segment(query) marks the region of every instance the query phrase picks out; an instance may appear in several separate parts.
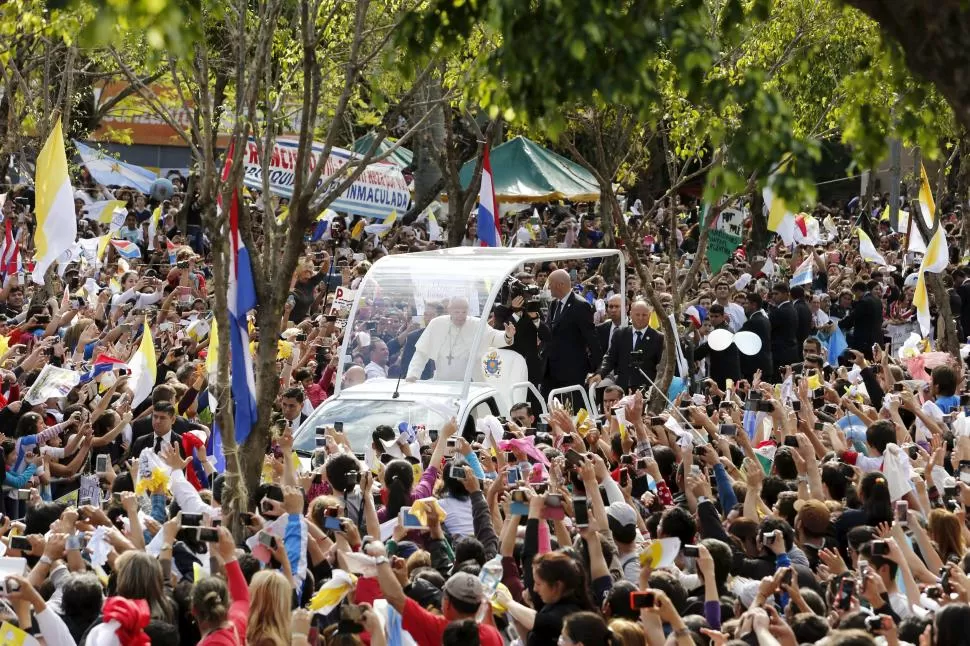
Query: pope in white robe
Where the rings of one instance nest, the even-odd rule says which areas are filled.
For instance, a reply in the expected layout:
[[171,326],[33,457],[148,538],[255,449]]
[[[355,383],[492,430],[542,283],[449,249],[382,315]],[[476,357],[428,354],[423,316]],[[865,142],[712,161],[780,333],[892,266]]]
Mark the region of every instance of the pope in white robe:
[[[431,320],[416,343],[414,354],[407,371],[407,382],[413,382],[419,378],[429,360],[435,361],[434,380],[463,381],[469,360],[478,363],[488,347],[500,348],[510,345],[514,339],[515,329],[513,325],[507,324],[504,332],[483,324],[480,318],[468,316],[468,302],[462,298],[454,298],[448,303],[447,314]],[[477,348],[473,348],[478,327],[485,327]],[[472,380],[481,380],[481,367],[472,372]]]

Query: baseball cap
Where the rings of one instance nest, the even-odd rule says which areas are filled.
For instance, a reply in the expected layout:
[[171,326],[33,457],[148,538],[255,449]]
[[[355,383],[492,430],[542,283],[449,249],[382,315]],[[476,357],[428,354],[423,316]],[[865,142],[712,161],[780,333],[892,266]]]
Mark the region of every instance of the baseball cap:
[[452,575],[446,582],[443,589],[450,596],[461,601],[471,604],[479,604],[484,598],[484,592],[483,587],[479,579],[475,576],[465,572],[459,572]]
[[615,520],[621,526],[636,525],[636,513],[632,507],[625,502],[617,501],[619,502],[613,502],[606,508],[607,515],[610,519]]
[[794,504],[797,513],[796,518],[796,525],[800,522],[805,532],[814,536],[824,536],[827,532],[829,527],[831,516],[829,509],[824,503],[818,500],[798,500]]

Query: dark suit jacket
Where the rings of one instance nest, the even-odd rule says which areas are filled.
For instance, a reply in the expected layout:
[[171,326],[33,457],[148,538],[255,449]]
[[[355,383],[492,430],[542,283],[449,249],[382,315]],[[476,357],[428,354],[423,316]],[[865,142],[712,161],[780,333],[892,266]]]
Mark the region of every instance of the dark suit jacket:
[[[154,433],[142,436],[138,439],[133,441],[131,448],[131,456],[137,458],[145,448],[152,447],[154,446],[155,438]],[[181,454],[181,435],[174,430],[174,426],[173,424],[172,435],[172,439],[171,444],[177,447]]]
[[545,343],[549,341],[550,331],[545,321],[539,320],[538,325],[523,311],[517,322],[514,318],[515,312],[509,307],[502,305],[494,308],[497,329],[502,329],[507,322],[515,325],[516,330],[513,342],[509,348],[522,356],[527,364],[529,381],[536,383],[541,383],[545,370],[544,358],[539,353],[540,342]]
[[596,362],[600,360],[602,353],[597,339],[593,322],[593,308],[585,301],[572,292],[555,322],[551,319],[552,307],[547,322],[551,332],[550,340],[545,344],[543,355],[546,361],[545,380],[546,384],[553,387],[584,384],[586,375],[593,371]]
[[791,302],[785,302],[781,306],[773,308],[769,313],[769,317],[771,332],[771,347],[776,373],[781,368],[798,362],[800,352],[797,337],[797,314]]
[[796,336],[798,343],[799,351],[801,354],[801,345],[806,338],[811,335],[813,324],[813,317],[810,306],[804,299],[800,299],[793,302],[797,317],[797,329]]
[[758,335],[762,342],[762,349],[757,355],[751,356],[740,354],[739,360],[743,377],[750,382],[756,370],[760,369],[764,378],[770,378],[774,370],[772,350],[771,323],[765,313],[759,310],[747,318],[740,331],[749,331]]
[[[609,344],[613,323],[610,319],[605,321],[596,326],[596,333],[599,344],[600,351],[605,355],[609,348]],[[617,334],[621,328],[621,327],[617,325],[616,332]]]
[[[603,378],[611,373],[615,375],[615,383],[625,390],[642,386],[646,383],[639,371],[635,369],[631,362],[631,357],[633,350],[634,330],[632,326],[627,326],[619,329],[615,335],[609,351],[604,357],[597,372]],[[640,366],[651,380],[655,380],[658,366],[662,358],[664,347],[664,335],[648,327],[636,348],[643,353]]]
[[[132,448],[142,437],[149,437],[153,435],[153,430],[151,416],[148,415],[132,423]],[[186,432],[194,429],[201,430],[206,430],[203,426],[190,421],[181,416],[175,418],[172,429],[172,431],[180,436]],[[137,457],[137,453],[133,454]]]
[[[839,327],[843,329],[852,329],[852,334],[847,336],[848,347],[863,353],[867,358],[872,359],[872,344],[881,343],[883,335],[882,327],[883,315],[881,301],[868,291],[862,298],[854,302],[851,310],[847,316],[839,321]],[[829,361],[833,362],[838,358],[830,356]]]
[[[740,353],[736,345],[732,342],[725,350],[719,351],[712,350],[706,342],[699,345],[694,352],[694,359],[698,361],[709,357],[709,376],[717,383],[720,388],[724,389],[726,379],[737,381],[741,378]],[[726,325],[722,325],[722,329],[731,329]]]

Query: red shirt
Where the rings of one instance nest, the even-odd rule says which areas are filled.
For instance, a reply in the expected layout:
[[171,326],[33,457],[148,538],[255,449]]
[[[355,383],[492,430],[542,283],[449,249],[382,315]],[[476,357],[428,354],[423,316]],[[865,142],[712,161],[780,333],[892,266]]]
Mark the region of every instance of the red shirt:
[[[445,617],[431,613],[420,606],[413,599],[407,598],[402,616],[402,627],[411,634],[419,646],[440,646],[443,641],[443,634],[450,621]],[[488,624],[478,624],[481,646],[503,646],[503,640],[495,627]]]

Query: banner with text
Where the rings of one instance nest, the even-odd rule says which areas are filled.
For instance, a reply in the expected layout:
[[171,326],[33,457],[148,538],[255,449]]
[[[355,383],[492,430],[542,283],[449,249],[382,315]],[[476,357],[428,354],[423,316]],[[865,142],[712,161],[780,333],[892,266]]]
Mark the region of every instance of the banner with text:
[[[411,198],[407,183],[399,167],[391,163],[383,161],[369,164],[357,180],[329,206],[332,210],[383,220],[392,212],[405,213]],[[281,138],[276,140],[268,167],[270,189],[274,194],[288,199],[292,198],[298,149],[298,141],[291,139]],[[360,155],[340,148],[332,148],[319,182],[333,184],[329,190],[334,190],[345,175],[341,174],[341,180],[330,180],[341,168]],[[256,190],[262,189],[262,170],[256,143],[251,138],[247,143],[244,184]],[[312,172],[324,148],[324,143],[314,142],[307,173]]]

